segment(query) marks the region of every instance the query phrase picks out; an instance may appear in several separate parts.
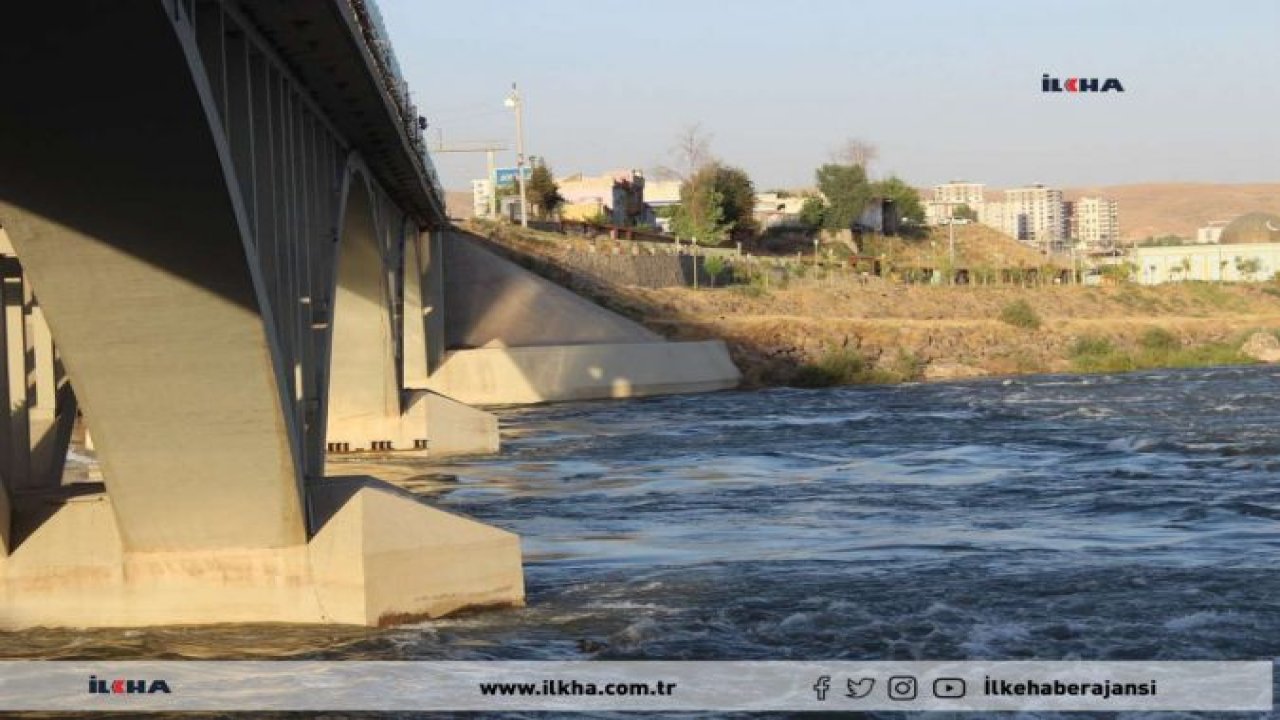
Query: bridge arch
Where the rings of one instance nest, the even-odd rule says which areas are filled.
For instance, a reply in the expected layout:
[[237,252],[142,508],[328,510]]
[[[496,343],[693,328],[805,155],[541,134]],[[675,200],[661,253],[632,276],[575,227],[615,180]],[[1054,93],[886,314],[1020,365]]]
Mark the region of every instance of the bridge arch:
[[373,443],[393,442],[397,437],[401,403],[396,365],[398,333],[394,332],[393,292],[387,270],[386,219],[380,211],[379,191],[363,162],[352,154],[343,172],[334,253],[336,262],[331,293],[333,300],[329,338],[326,442],[333,450],[378,449]]

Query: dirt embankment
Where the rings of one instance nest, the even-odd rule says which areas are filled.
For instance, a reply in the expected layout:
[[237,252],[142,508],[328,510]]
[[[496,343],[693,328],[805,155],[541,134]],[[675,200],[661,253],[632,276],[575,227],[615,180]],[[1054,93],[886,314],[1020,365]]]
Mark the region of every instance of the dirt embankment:
[[[1138,348],[1151,327],[1169,331],[1181,346],[1225,345],[1237,347],[1255,330],[1280,328],[1280,298],[1259,287],[1190,284],[1147,287],[946,288],[873,283],[859,288],[783,290],[752,298],[732,288],[697,292],[683,289],[625,290],[635,309],[646,308],[644,322],[671,337],[720,337],[726,340],[749,382],[756,384],[789,383],[799,368],[839,353],[855,353],[890,378],[909,379],[1069,371],[1076,367],[1080,339],[1104,340],[1117,350]],[[1000,318],[1007,307],[1024,300],[1039,321],[1039,328],[1018,327]]]
[[[797,381],[806,367],[831,362],[860,365],[855,376],[867,381],[948,378],[1079,370],[1082,346],[1118,353],[1141,352],[1153,328],[1167,331],[1159,342],[1173,341],[1180,348],[1224,350],[1213,357],[1231,357],[1254,330],[1280,330],[1280,287],[1272,284],[1219,285],[1200,283],[1110,287],[1044,286],[1038,287],[905,285],[872,278],[864,284],[847,283],[764,290],[749,286],[694,290],[686,288],[647,289],[606,284],[579,273],[547,241],[527,242],[508,236],[501,240],[509,255],[533,269],[673,339],[723,338],[750,385],[786,384]],[[1001,315],[1019,301],[1028,305],[1037,327],[1012,324]]]

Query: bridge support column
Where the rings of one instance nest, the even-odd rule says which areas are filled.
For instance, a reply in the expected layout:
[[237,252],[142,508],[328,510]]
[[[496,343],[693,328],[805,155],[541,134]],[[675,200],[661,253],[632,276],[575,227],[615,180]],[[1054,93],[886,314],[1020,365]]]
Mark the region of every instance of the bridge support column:
[[[496,452],[500,443],[496,417],[427,389],[433,357],[438,363],[445,337],[440,305],[443,296],[439,233],[422,233],[406,238],[401,268],[402,303],[399,328],[392,329],[392,294],[385,271],[385,259],[376,240],[379,230],[367,181],[356,171],[348,181],[337,265],[331,358],[332,375],[326,446],[333,453],[405,451],[421,451],[432,457]],[[395,368],[394,329],[399,332],[401,350],[400,367]]]
[[[524,598],[517,536],[433,509],[412,496],[372,479],[326,478],[308,450],[323,440],[325,416],[309,402],[336,392],[335,407],[401,417],[406,398],[396,379],[394,337],[382,285],[360,274],[369,269],[386,278],[381,240],[352,246],[358,276],[339,300],[375,322],[348,326],[358,344],[334,341],[334,358],[319,350],[334,271],[334,197],[344,145],[331,135],[268,44],[245,45],[255,37],[217,2],[141,2],[118,4],[16,4],[5,19],[27,31],[0,43],[0,87],[19,100],[0,116],[0,218],[22,268],[6,259],[0,314],[5,369],[0,390],[24,397],[0,432],[9,452],[0,462],[8,493],[0,493],[4,556],[0,557],[0,627],[153,625],[238,622],[381,623],[442,614],[470,605],[520,604]],[[94,435],[104,483],[58,484],[36,439],[74,414],[57,390],[59,358]],[[371,379],[332,359],[374,357],[378,371]],[[262,120],[249,132],[231,133],[244,111]],[[239,47],[248,63],[204,67],[227,59]],[[240,163],[246,148],[264,162]],[[363,217],[377,217],[371,192]],[[201,16],[198,37],[191,7]],[[24,481],[41,492],[18,491]]]

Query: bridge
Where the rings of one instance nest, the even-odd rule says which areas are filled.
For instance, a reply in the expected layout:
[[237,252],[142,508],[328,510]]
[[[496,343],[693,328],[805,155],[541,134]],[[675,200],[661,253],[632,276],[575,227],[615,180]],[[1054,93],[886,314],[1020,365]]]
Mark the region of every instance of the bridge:
[[[10,409],[0,431],[0,627],[107,626],[225,622],[391,623],[483,605],[520,605],[524,592],[518,536],[435,508],[377,478],[326,475],[329,453],[414,453],[431,457],[498,449],[495,417],[469,404],[524,402],[720,389],[737,383],[737,373],[720,343],[669,343],[489,253],[451,228],[414,107],[381,24],[369,0],[144,0],[110,3],[12,3],[1,13],[10,32],[0,46],[0,279],[1,397]],[[91,433],[102,482],[70,482],[63,476],[68,447],[81,425]]]

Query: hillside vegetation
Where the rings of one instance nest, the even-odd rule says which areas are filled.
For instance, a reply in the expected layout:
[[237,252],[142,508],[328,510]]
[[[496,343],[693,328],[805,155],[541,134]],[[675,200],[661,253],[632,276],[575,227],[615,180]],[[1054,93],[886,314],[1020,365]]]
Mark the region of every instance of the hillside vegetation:
[[1120,371],[1150,367],[1187,367],[1252,361],[1238,350],[1253,333],[1280,330],[1280,286],[1273,284],[1233,284],[1181,283],[1150,287],[1131,285],[1096,287],[1051,285],[1036,287],[907,285],[871,278],[865,282],[799,283],[783,288],[745,285],[695,290],[687,288],[648,289],[602,283],[573,267],[569,255],[557,252],[560,235],[524,232],[507,227],[489,237],[527,260],[526,265],[672,339],[724,339],[750,385],[818,385],[836,382],[886,382],[1030,373]]

